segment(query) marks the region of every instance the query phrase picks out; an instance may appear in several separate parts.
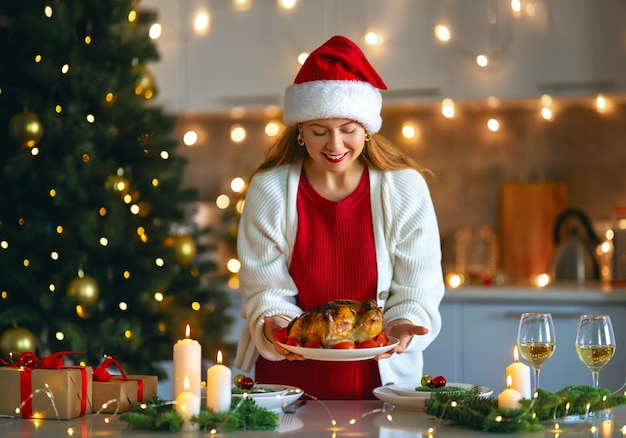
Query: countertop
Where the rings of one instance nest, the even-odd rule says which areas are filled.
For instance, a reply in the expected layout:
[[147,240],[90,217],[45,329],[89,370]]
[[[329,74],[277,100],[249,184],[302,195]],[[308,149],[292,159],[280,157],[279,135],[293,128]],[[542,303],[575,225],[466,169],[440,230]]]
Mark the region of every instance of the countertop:
[[547,423],[544,433],[495,434],[476,431],[442,422],[421,412],[398,410],[391,405],[378,401],[330,401],[320,402],[311,400],[294,414],[281,414],[279,430],[265,432],[255,431],[209,434],[198,431],[182,432],[174,434],[132,430],[115,415],[93,414],[67,421],[47,420],[31,420],[0,418],[0,436],[7,438],[16,437],[109,437],[113,436],[132,437],[155,437],[190,438],[211,436],[240,437],[327,437],[331,438],[348,437],[370,437],[389,438],[412,437],[494,437],[499,436],[522,437],[592,437],[602,438],[625,435],[622,431],[626,423],[626,407],[620,407],[613,410],[613,418],[609,420],[591,420],[575,423],[559,423],[558,430],[553,423]]
[[582,303],[588,302],[601,303],[626,303],[626,287],[615,287],[599,283],[586,283],[582,284],[562,282],[564,283],[554,284],[542,288],[529,285],[502,286],[486,285],[474,285],[455,288],[447,288],[444,298],[445,302],[466,301],[476,302],[480,301],[497,302],[527,302]]

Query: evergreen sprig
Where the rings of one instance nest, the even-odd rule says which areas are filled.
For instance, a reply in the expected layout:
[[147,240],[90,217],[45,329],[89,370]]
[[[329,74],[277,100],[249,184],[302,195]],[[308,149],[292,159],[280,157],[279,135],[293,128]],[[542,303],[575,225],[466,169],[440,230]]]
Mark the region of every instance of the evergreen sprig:
[[588,385],[578,386],[571,385],[564,388],[555,393],[539,388],[536,397],[531,400],[523,399],[521,407],[516,409],[504,408],[498,408],[497,399],[480,397],[480,387],[476,386],[469,390],[459,392],[433,391],[431,397],[425,401],[425,409],[426,413],[441,419],[450,420],[458,424],[477,430],[500,433],[525,432],[534,432],[544,430],[541,421],[561,418],[568,415],[583,415],[621,405],[626,404],[626,395],[612,395],[608,389],[596,389]]
[[[278,426],[278,415],[264,408],[260,407],[250,398],[232,398],[229,412],[216,413],[203,407],[198,415],[191,418],[191,422],[196,425],[203,431],[208,432],[214,429],[220,429],[227,432],[234,432],[238,430],[275,430]],[[183,419],[174,409],[173,404],[155,396],[147,404],[133,403],[130,411],[120,415],[120,419],[128,423],[133,429],[176,432],[181,430],[183,426]]]

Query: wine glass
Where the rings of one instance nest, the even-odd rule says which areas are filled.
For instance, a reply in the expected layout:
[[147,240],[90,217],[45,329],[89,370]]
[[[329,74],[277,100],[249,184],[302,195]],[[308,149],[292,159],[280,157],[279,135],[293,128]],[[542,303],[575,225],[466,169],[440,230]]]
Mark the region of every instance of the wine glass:
[[539,379],[540,369],[544,362],[552,356],[556,348],[556,339],[553,321],[550,313],[523,313],[520,318],[517,339],[517,344],[520,354],[531,366],[534,372],[534,393],[539,387]]
[[611,320],[608,315],[581,315],[578,321],[575,345],[576,352],[579,359],[590,369],[592,376],[592,380],[594,388],[598,389],[599,370],[611,360],[615,352],[615,339]]

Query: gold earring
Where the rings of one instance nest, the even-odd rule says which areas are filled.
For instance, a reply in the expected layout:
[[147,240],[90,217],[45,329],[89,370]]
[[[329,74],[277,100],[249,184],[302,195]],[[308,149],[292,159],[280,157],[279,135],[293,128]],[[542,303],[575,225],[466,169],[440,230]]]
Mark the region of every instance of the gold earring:
[[300,146],[304,146],[305,144],[304,139],[302,133],[299,133],[297,137],[297,142]]
[[365,134],[365,142],[369,142],[371,139],[371,135],[369,132]]

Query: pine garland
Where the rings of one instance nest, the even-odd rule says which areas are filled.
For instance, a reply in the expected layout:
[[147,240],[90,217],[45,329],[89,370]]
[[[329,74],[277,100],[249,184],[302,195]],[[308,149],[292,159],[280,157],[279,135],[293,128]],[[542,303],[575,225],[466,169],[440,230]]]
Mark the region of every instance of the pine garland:
[[[214,429],[221,429],[227,432],[233,432],[239,430],[275,430],[278,426],[278,415],[264,408],[257,406],[251,398],[232,398],[229,412],[221,413],[216,413],[203,407],[198,415],[191,418],[191,422],[207,433]],[[120,419],[128,423],[132,429],[176,432],[181,430],[184,424],[182,417],[174,409],[174,405],[158,397],[153,397],[146,404],[132,403],[130,411],[121,414]]]
[[498,408],[496,399],[480,397],[480,387],[476,386],[469,390],[450,392],[433,390],[431,397],[425,401],[425,412],[438,418],[448,420],[475,430],[502,433],[543,431],[544,427],[540,422],[564,417],[568,415],[585,415],[590,412],[594,412],[626,404],[626,395],[611,395],[610,391],[605,388],[597,390],[590,386],[568,386],[555,393],[538,388],[536,397],[531,400],[524,399],[519,409]]

